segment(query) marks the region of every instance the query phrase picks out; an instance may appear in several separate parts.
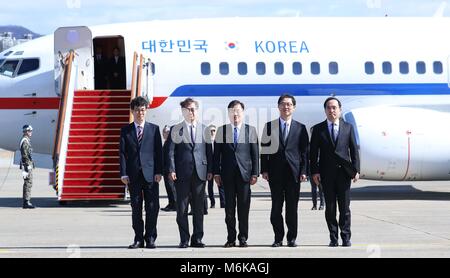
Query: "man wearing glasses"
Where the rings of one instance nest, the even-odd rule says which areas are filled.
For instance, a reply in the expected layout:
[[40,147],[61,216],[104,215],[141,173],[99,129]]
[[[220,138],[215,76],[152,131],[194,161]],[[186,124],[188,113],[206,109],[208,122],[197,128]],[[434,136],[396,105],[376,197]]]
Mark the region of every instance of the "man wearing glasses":
[[290,247],[297,247],[296,241],[298,226],[298,205],[300,189],[300,182],[306,181],[307,152],[309,141],[308,134],[305,125],[293,119],[293,113],[296,107],[296,100],[292,95],[284,94],[278,99],[278,106],[280,117],[273,121],[269,122],[265,125],[261,141],[261,169],[262,177],[269,182],[272,200],[271,221],[275,235],[275,240],[271,247],[279,247],[283,245],[283,240],[285,233],[282,212],[284,202],[286,201],[285,217],[288,230],[287,235],[287,245]]
[[[145,239],[145,247],[151,249],[155,248],[155,242],[157,235],[157,221],[159,209],[159,182],[161,179],[163,171],[163,159],[161,135],[158,126],[145,121],[145,117],[148,105],[148,101],[142,97],[137,97],[131,101],[130,107],[135,121],[121,129],[120,144],[120,165],[121,181],[129,187],[132,212],[132,224],[135,234],[134,243],[129,246],[130,249],[143,248]],[[143,201],[145,201],[146,218],[145,221],[145,235],[144,232],[144,222],[142,218]]]
[[[182,110],[184,121],[174,126],[171,130],[169,138],[170,142],[169,147],[169,177],[175,184],[177,198],[177,223],[179,228],[180,238],[179,248],[187,248],[190,239],[190,247],[201,248],[206,247],[202,241],[203,235],[204,202],[205,198],[205,182],[212,179],[212,149],[210,136],[206,126],[198,122],[198,110],[199,106],[198,102],[191,98],[188,98],[180,103]],[[188,215],[187,208],[189,201],[189,194],[192,199],[193,227],[192,238],[189,231]]]

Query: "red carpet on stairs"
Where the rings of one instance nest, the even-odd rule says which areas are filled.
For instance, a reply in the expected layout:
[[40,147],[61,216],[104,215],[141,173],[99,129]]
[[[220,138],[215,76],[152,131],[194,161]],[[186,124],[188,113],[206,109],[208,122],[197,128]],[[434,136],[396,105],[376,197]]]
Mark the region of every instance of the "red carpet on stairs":
[[125,188],[120,180],[119,163],[119,150],[120,128],[128,124],[130,112],[129,107],[131,91],[75,91],[69,136],[69,141],[62,188],[61,201],[78,200],[123,200],[125,196]]

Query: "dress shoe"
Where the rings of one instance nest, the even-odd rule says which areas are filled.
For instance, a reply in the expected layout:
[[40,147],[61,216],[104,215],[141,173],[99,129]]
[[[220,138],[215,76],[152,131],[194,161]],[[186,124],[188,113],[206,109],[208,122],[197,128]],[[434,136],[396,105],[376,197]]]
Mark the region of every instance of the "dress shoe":
[[205,246],[205,244],[200,241],[198,242],[191,242],[191,245],[190,246],[194,248],[204,248]]
[[317,208],[318,207],[314,206],[310,209],[313,210],[317,210]]
[[290,240],[292,241],[288,241],[288,247],[297,247],[296,241],[294,240]]
[[249,246],[248,245],[246,241],[247,240],[240,240],[239,243],[239,247],[245,248]]
[[188,248],[188,243],[182,242],[181,241],[178,247],[179,248]]
[[345,240],[347,241],[343,241],[342,246],[345,247],[351,247],[352,245],[350,240]]
[[324,206],[322,205],[320,205],[319,210],[324,210]]
[[224,248],[236,247],[236,243],[234,242],[228,242],[228,241],[224,244]]
[[272,247],[280,247],[284,244],[281,242],[280,242],[275,241],[272,245]]
[[338,247],[338,242],[336,241],[330,241],[329,245],[327,246],[332,247]]
[[150,249],[155,249],[156,247],[156,246],[154,242],[155,241],[146,241],[145,248]]
[[35,207],[31,202],[27,201],[28,202],[24,202],[23,205],[23,209],[35,209]]
[[175,210],[173,205],[168,205],[165,207],[160,209],[163,211],[167,212],[171,211],[175,211]]
[[189,210],[188,215],[193,215],[192,211],[190,211]]
[[133,244],[129,245],[128,249],[131,249],[144,248],[144,242],[142,241],[135,241]]
[[208,211],[205,210],[204,213],[204,215],[208,215]]
[[215,204],[213,204],[209,207],[211,208],[215,208]]

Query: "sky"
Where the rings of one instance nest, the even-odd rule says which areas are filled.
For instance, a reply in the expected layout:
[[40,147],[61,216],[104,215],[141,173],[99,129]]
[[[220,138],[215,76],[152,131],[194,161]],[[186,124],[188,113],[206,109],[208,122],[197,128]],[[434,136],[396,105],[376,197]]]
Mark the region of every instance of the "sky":
[[154,20],[155,19],[174,19],[224,17],[291,17],[298,16],[302,17],[345,16],[356,17],[354,16],[370,17],[393,16],[397,17],[414,16],[426,17],[438,15],[445,16],[450,16],[450,7],[445,0],[219,0],[89,0],[16,0],[14,1],[2,1],[0,12],[0,25],[20,25],[43,35],[53,33],[58,27],[86,25],[88,26],[113,23]]

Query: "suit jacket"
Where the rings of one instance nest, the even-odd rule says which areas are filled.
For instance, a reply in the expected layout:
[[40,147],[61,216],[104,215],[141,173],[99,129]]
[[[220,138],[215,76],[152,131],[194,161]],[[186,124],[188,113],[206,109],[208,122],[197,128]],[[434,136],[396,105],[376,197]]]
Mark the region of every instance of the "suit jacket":
[[136,128],[134,123],[129,124],[121,129],[120,144],[120,170],[121,176],[129,176],[131,184],[138,179],[140,170],[142,170],[145,180],[150,183],[154,181],[154,175],[163,175],[163,158],[161,136],[158,126],[150,123],[146,122],[144,128],[141,146],[139,146],[137,136]]
[[313,127],[310,150],[311,173],[315,175],[319,173],[324,176],[333,177],[339,167],[343,167],[351,179],[360,171],[360,164],[359,153],[354,133],[353,126],[341,119],[339,123],[339,130],[336,142],[336,145],[332,139],[328,128],[328,124],[326,120],[323,122],[318,124]]
[[219,127],[216,135],[216,139],[214,143],[214,174],[223,176],[221,177],[231,176],[235,169],[238,165],[243,181],[249,182],[252,176],[259,176],[259,148],[257,134],[255,127],[246,124],[242,124],[238,139],[238,143],[235,149],[233,137],[234,130],[232,125],[230,124]]
[[299,182],[299,177],[302,175],[307,175],[307,155],[309,140],[308,134],[305,126],[298,121],[292,120],[289,133],[285,144],[283,143],[279,119],[266,123],[261,141],[261,173],[268,172],[270,180],[274,180],[281,179],[281,175],[283,174],[284,161],[287,161],[290,166],[296,182]]
[[181,181],[190,180],[195,170],[200,180],[205,181],[207,180],[207,174],[213,172],[213,165],[212,146],[207,127],[197,122],[195,134],[196,135],[195,144],[193,144],[187,126],[184,121],[172,127],[169,138],[169,172],[175,172],[177,176],[177,179]]

